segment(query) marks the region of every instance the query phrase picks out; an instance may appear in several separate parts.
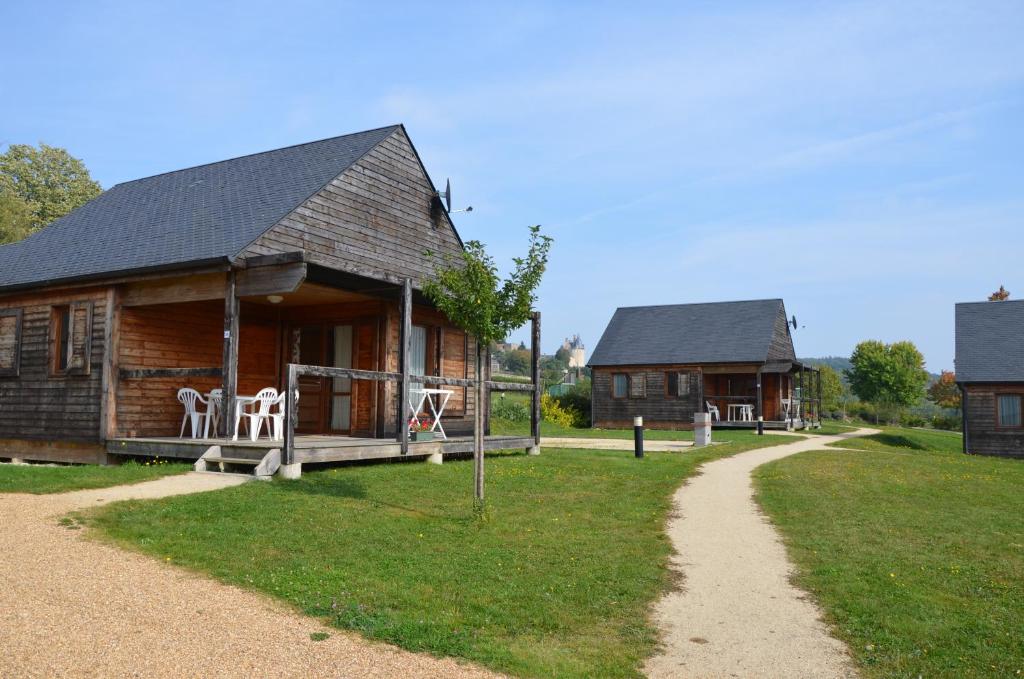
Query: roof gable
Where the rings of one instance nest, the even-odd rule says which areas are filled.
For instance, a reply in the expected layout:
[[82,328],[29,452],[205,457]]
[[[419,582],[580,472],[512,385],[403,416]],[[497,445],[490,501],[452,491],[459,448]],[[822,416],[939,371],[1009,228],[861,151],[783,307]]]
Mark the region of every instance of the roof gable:
[[958,382],[1024,382],[1024,300],[1009,300],[1005,301],[962,303],[956,305],[956,343],[955,373]]
[[234,257],[276,223],[401,127],[390,126],[184,169],[116,185],[93,200],[17,244],[0,247],[0,288],[36,285],[146,269],[188,264]]
[[617,309],[589,361],[590,366],[692,364],[711,363],[765,362],[770,359],[795,359],[791,339],[784,325],[786,315],[782,299],[621,308]]

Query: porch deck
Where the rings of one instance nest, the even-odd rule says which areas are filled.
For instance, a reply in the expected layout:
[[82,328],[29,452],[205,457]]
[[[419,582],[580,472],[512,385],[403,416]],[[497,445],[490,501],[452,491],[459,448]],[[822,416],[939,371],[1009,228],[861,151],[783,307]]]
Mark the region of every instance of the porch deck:
[[[451,437],[447,440],[416,442],[410,441],[408,455],[402,455],[400,443],[393,439],[384,439],[315,435],[299,436],[295,438],[294,463],[320,463],[394,458],[399,459],[428,456],[437,453],[444,455],[462,455],[473,452],[473,440],[471,436]],[[154,437],[150,438],[117,438],[108,440],[106,446],[109,454],[128,456],[154,456],[192,460],[196,460],[212,446],[220,446],[223,452],[240,450],[245,458],[284,446],[283,442],[264,439],[253,442],[246,439],[235,441],[228,439],[189,439],[173,437]],[[534,444],[533,437],[487,436],[484,440],[484,450],[528,448]]]
[[[815,425],[809,420],[805,421],[799,418],[795,418],[791,424],[789,420],[765,420],[763,424],[765,430],[798,430],[807,428],[811,428]],[[713,422],[713,429],[756,429],[757,425],[757,421],[744,421],[724,420],[720,422]]]

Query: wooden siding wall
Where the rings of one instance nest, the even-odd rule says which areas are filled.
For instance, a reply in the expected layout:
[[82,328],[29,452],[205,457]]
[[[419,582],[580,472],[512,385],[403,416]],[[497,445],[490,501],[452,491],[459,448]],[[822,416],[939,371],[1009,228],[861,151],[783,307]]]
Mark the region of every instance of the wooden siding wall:
[[[0,309],[23,309],[19,377],[0,377],[0,457],[21,457],[73,462],[101,462],[102,448],[98,449],[102,387],[101,383],[106,311],[106,289],[95,289],[8,297],[0,301]],[[88,302],[93,305],[89,367],[86,375],[51,376],[51,306]]]
[[[604,428],[632,427],[633,416],[643,416],[645,426],[654,429],[691,429],[693,425],[693,415],[701,409],[701,368],[693,366],[660,366],[650,367],[594,368],[592,376],[593,426]],[[646,396],[642,398],[630,398],[618,399],[612,398],[612,373],[625,373],[634,376],[643,375],[646,381]],[[686,372],[691,374],[690,395],[683,397],[667,398],[665,394],[665,380],[667,372]]]
[[967,385],[967,402],[964,416],[967,433],[966,449],[968,453],[1009,457],[1024,458],[1024,428],[1004,429],[997,428],[996,397],[999,393],[1024,394],[1024,383],[1008,383],[987,385]]
[[[120,368],[126,370],[153,368],[220,368],[223,358],[223,302],[212,301],[123,308],[120,341]],[[158,378],[123,379],[119,383],[117,406],[117,430],[119,436],[178,436],[184,411],[175,397],[179,388],[190,387],[204,393],[221,386],[220,377]],[[263,387],[279,387],[276,355],[278,334],[276,323],[247,315],[248,307],[241,312],[239,338],[239,394],[253,394]]]
[[794,346],[792,340],[789,323],[783,308],[780,308],[775,321],[773,336],[769,348],[767,357],[769,361],[776,360],[789,360],[791,361],[796,359]]
[[411,277],[415,282],[433,274],[433,260],[424,256],[425,251],[456,256],[462,251],[458,239],[446,217],[430,210],[434,193],[409,141],[403,132],[397,131],[261,237],[245,252],[245,256],[265,255],[304,249],[311,261],[329,267],[360,274],[386,273],[398,279]]

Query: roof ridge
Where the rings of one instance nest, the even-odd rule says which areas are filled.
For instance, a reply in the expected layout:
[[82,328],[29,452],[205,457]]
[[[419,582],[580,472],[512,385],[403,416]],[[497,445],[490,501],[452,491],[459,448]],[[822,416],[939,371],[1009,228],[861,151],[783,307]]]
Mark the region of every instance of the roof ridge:
[[986,305],[994,303],[1001,304],[1009,302],[1012,303],[1020,303],[1024,302],[1024,299],[1007,299],[1005,300],[983,300],[964,302],[959,302],[955,303],[956,306],[975,305]]
[[620,306],[616,310],[633,309],[674,308],[692,306],[702,306],[732,304],[760,302],[784,302],[783,298],[759,298],[761,299],[737,300],[728,300],[709,302],[680,303],[672,304],[650,305]]
[[111,189],[124,185],[199,168],[208,167],[266,154],[339,139],[381,131],[387,129],[397,129],[402,127],[401,122],[361,131],[313,140],[241,155],[215,161],[193,165],[120,182],[111,186]]

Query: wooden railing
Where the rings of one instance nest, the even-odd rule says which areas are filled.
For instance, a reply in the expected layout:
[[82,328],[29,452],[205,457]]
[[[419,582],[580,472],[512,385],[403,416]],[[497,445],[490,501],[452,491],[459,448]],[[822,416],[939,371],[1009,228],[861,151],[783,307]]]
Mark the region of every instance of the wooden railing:
[[[401,373],[297,364],[287,364],[287,387],[285,407],[284,449],[282,453],[282,464],[291,464],[294,459],[295,430],[298,414],[299,379],[304,376],[330,378],[341,378],[398,383],[400,387],[404,380],[426,385],[477,388],[477,380],[426,375],[405,375]],[[531,434],[534,438],[535,444],[539,446],[539,407],[541,387],[539,383],[509,383],[486,380],[482,383],[486,391],[513,392],[530,392],[535,406],[531,411]],[[398,388],[402,401],[397,404],[396,426],[397,430],[396,440],[401,444],[402,455],[408,454],[409,434],[405,409],[408,399],[408,390]],[[476,408],[483,408],[482,404],[475,404]]]

